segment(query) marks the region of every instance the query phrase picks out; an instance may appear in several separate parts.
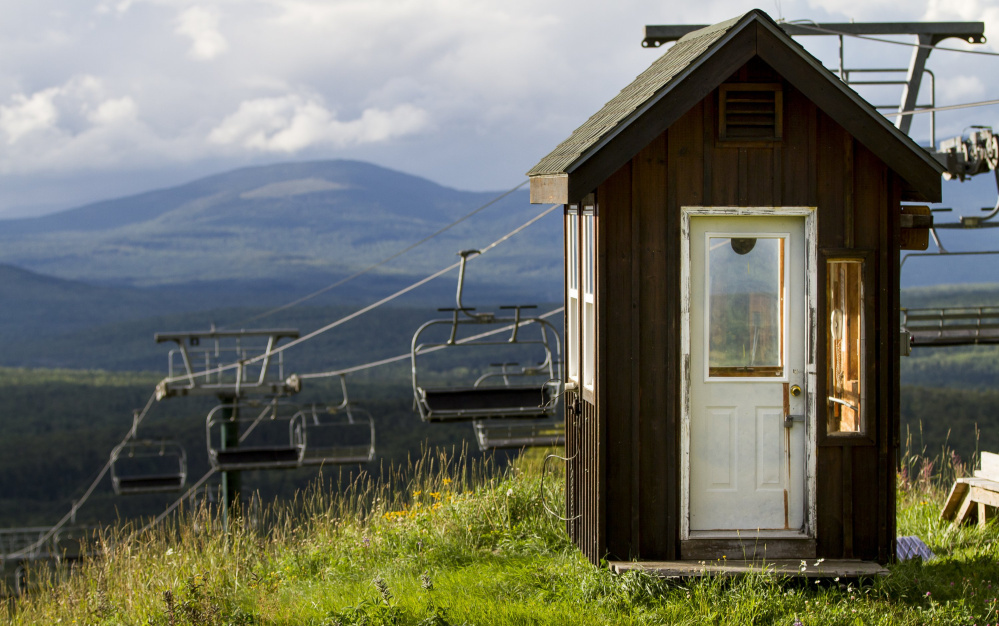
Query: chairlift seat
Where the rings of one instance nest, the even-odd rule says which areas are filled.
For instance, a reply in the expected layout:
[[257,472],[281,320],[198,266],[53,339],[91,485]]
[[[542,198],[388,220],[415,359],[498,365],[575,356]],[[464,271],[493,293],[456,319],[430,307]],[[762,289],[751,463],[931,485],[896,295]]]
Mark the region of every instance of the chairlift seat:
[[126,495],[147,493],[179,491],[185,484],[186,476],[182,474],[170,474],[168,475],[138,476],[132,477],[120,477],[116,478],[115,492],[121,495]]
[[479,418],[537,418],[552,414],[555,406],[549,406],[549,386],[543,385],[438,388],[422,389],[422,400],[427,410],[426,422],[468,420]]
[[289,447],[243,447],[226,450],[212,451],[212,464],[219,471],[262,469],[282,469],[300,467],[304,451],[304,446],[291,446]]
[[320,465],[353,464],[367,463],[371,461],[373,457],[373,448],[370,446],[359,446],[342,447],[325,449],[322,454],[308,455],[303,459],[302,464],[313,466]]
[[565,445],[565,428],[563,420],[546,419],[529,421],[513,420],[475,420],[474,428],[478,446],[481,451],[496,449],[515,449],[531,447],[551,447]]

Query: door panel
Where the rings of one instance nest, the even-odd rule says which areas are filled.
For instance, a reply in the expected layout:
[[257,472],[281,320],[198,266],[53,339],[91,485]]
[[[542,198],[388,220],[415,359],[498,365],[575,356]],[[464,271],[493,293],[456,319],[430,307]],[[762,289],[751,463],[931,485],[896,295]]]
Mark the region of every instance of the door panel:
[[807,317],[805,216],[690,216],[687,290],[689,323],[689,468],[689,531],[803,530],[806,504],[805,462],[807,437],[804,421],[786,421],[786,415],[806,415],[805,393],[790,394],[791,386],[805,388],[806,329]]

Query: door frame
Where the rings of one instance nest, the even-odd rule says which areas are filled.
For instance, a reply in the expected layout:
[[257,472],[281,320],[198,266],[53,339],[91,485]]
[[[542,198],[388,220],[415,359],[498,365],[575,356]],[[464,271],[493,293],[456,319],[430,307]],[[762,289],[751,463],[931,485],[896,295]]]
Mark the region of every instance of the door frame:
[[[690,298],[691,277],[690,246],[691,218],[699,216],[718,217],[769,217],[805,217],[804,279],[805,283],[805,370],[806,394],[804,503],[804,537],[815,538],[816,502],[817,366],[817,285],[818,279],[816,207],[795,206],[785,207],[682,206],[681,211],[681,270],[680,275],[681,371],[680,470],[680,540],[685,541],[691,539],[690,522],[690,481],[691,373]],[[791,531],[792,536],[801,537],[801,532]],[[733,530],[732,536],[736,538],[737,531]]]

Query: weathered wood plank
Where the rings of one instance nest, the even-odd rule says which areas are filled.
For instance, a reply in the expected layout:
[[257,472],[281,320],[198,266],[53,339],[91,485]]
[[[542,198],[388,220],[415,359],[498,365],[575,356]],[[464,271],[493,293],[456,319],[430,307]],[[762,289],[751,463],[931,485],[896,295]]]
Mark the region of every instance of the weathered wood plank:
[[664,484],[666,473],[666,448],[669,443],[665,426],[667,395],[659,392],[666,377],[667,318],[664,314],[668,300],[666,223],[667,185],[667,139],[664,133],[639,153],[634,160],[635,176],[634,203],[639,215],[637,270],[640,274],[641,297],[637,314],[641,338],[638,355],[638,420],[640,449],[640,499],[639,514],[642,524],[639,541],[640,553],[647,558],[660,558],[667,553],[669,540],[666,534],[667,501],[670,491]]
[[633,458],[640,456],[634,446],[633,371],[634,360],[630,350],[633,331],[633,316],[629,307],[619,306],[637,296],[633,291],[632,234],[634,229],[632,193],[633,181],[632,166],[630,161],[598,188],[598,204],[601,211],[598,258],[598,339],[598,411],[605,417],[607,436],[607,484],[615,487],[606,491],[607,513],[607,548],[610,554],[622,558],[634,557],[633,509],[637,498],[637,491],[633,489]]
[[999,481],[999,454],[982,451],[981,458],[980,468],[974,471],[974,476],[992,480]]
[[954,482],[944,506],[941,511],[940,519],[945,520],[949,520],[953,519],[969,490],[969,485],[966,479],[961,478]]
[[728,556],[745,560],[768,560],[794,558],[801,559],[816,558],[816,543],[814,539],[754,538],[741,539],[690,539],[681,541],[681,558],[685,560],[714,560],[720,557],[727,560]]
[[712,560],[703,562],[678,561],[614,562],[609,564],[612,571],[619,574],[631,571],[640,571],[649,574],[667,578],[682,578],[712,576],[734,576],[763,573],[778,576],[817,578],[855,578],[888,575],[888,570],[876,562],[855,560],[825,559],[820,562],[808,560],[802,569],[801,559],[757,561],[733,560],[726,559],[720,562]]
[[823,445],[817,451],[817,550],[817,556],[827,558],[841,558],[843,553],[843,537],[842,462],[843,448]]

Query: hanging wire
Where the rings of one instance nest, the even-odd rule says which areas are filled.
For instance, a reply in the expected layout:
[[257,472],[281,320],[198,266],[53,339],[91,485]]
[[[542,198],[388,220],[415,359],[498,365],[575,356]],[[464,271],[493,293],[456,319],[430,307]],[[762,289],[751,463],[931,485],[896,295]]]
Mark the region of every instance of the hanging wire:
[[929,108],[924,108],[906,111],[901,111],[889,113],[882,113],[886,117],[917,114],[971,108],[985,106],[989,106],[999,104],[999,100],[985,101]]
[[239,326],[261,319],[294,307],[355,279],[397,258],[454,227],[510,195],[524,186],[529,181],[525,180],[518,185],[512,188],[465,215],[405,248],[369,266],[331,284],[295,300],[242,321],[227,325],[226,327]]
[[544,484],[548,462],[552,459],[562,460],[567,463],[575,459],[579,452],[570,457],[565,457],[555,454],[550,454],[545,457],[542,463],[542,470],[539,488],[540,498],[543,508],[549,515],[554,517],[563,522],[570,522],[575,521],[581,518],[581,514],[570,518],[563,517],[561,514],[551,509],[548,505],[545,499]]
[[[332,377],[365,370],[410,359],[412,355],[408,351],[407,353],[384,359],[342,369],[332,371],[303,374],[298,376],[302,379],[315,379]],[[455,344],[464,344],[491,336],[508,332],[513,329],[513,323],[506,326],[457,340]],[[564,307],[559,307],[537,317],[542,320],[564,311]],[[426,349],[421,353],[429,353],[445,349],[448,345],[441,345]],[[533,321],[522,322],[521,326],[526,326],[533,323]]]
[[851,37],[864,40],[918,48],[927,48],[933,50],[938,50],[987,56],[999,56],[998,52],[992,52],[976,50],[968,50],[936,46],[937,45],[905,42],[898,41],[865,35],[854,34],[821,27],[810,20],[785,21],[785,23],[810,30],[827,34]]
[[[457,262],[358,311],[291,342],[253,359],[248,360],[243,364],[251,364],[304,342],[360,316],[458,267],[461,262]],[[88,499],[111,467],[112,454],[80,500],[74,502],[70,511],[34,543],[15,553],[5,556],[9,558],[20,558],[35,551],[66,525],[70,520],[75,518],[76,512]],[[479,256],[503,243],[563,205],[552,205],[528,221],[481,249]],[[134,415],[132,425],[128,433],[114,450],[119,451],[135,434],[137,428],[155,402],[156,396],[154,392],[140,412]],[[185,495],[170,505],[167,510],[142,530],[147,529],[160,521],[173,510],[195,489],[199,487],[215,473],[214,468],[204,475]],[[328,374],[333,375],[371,368],[409,358],[408,354]],[[220,367],[204,374],[208,375],[228,370],[240,365],[234,364],[229,366]],[[549,312],[544,316],[555,315],[562,308]],[[185,378],[165,379],[171,383]],[[482,333],[485,336],[493,333]],[[312,375],[317,378],[323,375]],[[485,206],[475,211],[483,210]]]
[[47,531],[34,543],[14,553],[5,556],[8,558],[18,558],[29,555],[39,548],[67,524],[74,519],[79,508],[87,501],[109,470],[112,464],[112,460],[128,441],[134,438],[136,430],[156,400],[155,391],[140,412],[133,415],[132,425],[123,440],[116,446],[103,467],[79,500],[74,501],[69,512]]
[[181,504],[184,500],[188,498],[212,476],[216,473],[216,469],[210,469],[193,485],[179,498],[175,501],[163,512],[151,521],[138,532],[142,533],[147,531],[159,523],[164,519]]
[[[377,308],[443,275],[460,266],[460,261],[452,264],[359,310],[287,343],[241,362],[220,366],[199,373],[199,376],[209,376],[231,370],[243,366],[255,364],[303,343]],[[481,249],[478,256],[482,255],[526,229],[563,205],[557,204],[549,207],[528,221]],[[172,377],[166,377],[161,384],[169,384],[189,379],[187,375]]]

